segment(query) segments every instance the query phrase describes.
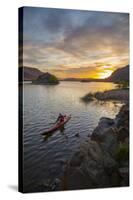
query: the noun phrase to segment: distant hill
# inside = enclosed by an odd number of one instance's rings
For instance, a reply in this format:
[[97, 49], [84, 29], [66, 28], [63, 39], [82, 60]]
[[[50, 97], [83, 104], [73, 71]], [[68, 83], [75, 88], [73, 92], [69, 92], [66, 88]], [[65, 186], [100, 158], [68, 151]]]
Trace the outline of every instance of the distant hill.
[[19, 67], [19, 82], [22, 82], [22, 80], [25, 81], [29, 81], [36, 80], [39, 76], [43, 74], [44, 73], [39, 70], [35, 68], [28, 67], [24, 66], [26, 67]]
[[[78, 78], [70, 78], [62, 79], [60, 80], [67, 81], [73, 81], [90, 82], [104, 82], [102, 81], [111, 82], [128, 81], [129, 79], [129, 65], [126, 66], [122, 68], [118, 69], [111, 74], [111, 76], [105, 79], [100, 79], [84, 78], [86, 79]], [[31, 81], [35, 80], [40, 76], [44, 74], [48, 74], [46, 73], [44, 73], [39, 70], [39, 69], [28, 67], [24, 66], [26, 67], [19, 67], [19, 82], [26, 81]]]
[[54, 85], [59, 84], [59, 82], [56, 76], [53, 75], [47, 72], [48, 73], [44, 73], [37, 78], [37, 79], [32, 81], [33, 84], [38, 84], [41, 85], [39, 84], [44, 85]]
[[66, 78], [64, 79], [60, 79], [63, 81], [67, 81], [80, 82], [103, 82], [103, 79], [99, 79], [87, 78]]
[[63, 79], [60, 80], [64, 81], [81, 81], [83, 79], [79, 78], [67, 78]]
[[113, 72], [109, 78], [105, 79], [107, 81], [114, 82], [125, 81], [129, 81], [129, 65], [128, 65], [124, 67], [116, 70], [116, 71]]
[[114, 82], [125, 81], [129, 81], [129, 65], [128, 65], [124, 67], [116, 70], [111, 74], [111, 76], [105, 79], [101, 79], [85, 78], [68, 78], [62, 80], [64, 81], [74, 81], [89, 82]]

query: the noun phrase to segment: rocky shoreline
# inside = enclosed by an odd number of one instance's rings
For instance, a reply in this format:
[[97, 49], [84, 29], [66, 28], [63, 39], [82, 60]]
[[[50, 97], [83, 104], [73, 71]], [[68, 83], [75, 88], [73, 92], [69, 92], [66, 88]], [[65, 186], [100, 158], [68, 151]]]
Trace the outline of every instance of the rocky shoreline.
[[107, 91], [101, 92], [89, 93], [82, 97], [81, 99], [86, 102], [89, 102], [95, 100], [103, 101], [114, 100], [119, 100], [124, 102], [128, 102], [129, 100], [129, 89], [127, 88], [125, 89], [115, 89]]
[[40, 190], [49, 191], [73, 190], [82, 189], [104, 188], [117, 187], [124, 187], [129, 186], [129, 104], [127, 103], [122, 106], [119, 112], [114, 119], [102, 117], [99, 121], [98, 126], [94, 130], [91, 136], [88, 135], [88, 139], [85, 140], [79, 147], [79, 148], [71, 158], [69, 161], [63, 162], [64, 173], [61, 177], [56, 179], [51, 182], [47, 182], [42, 185]]
[[122, 106], [120, 110], [115, 119], [105, 118], [101, 118], [98, 125], [94, 130], [91, 137], [88, 138], [85, 142], [81, 144], [78, 151], [72, 156], [71, 160], [67, 163], [61, 183], [59, 188], [65, 190], [83, 189], [100, 188], [116, 187], [129, 186], [129, 105], [127, 104]]

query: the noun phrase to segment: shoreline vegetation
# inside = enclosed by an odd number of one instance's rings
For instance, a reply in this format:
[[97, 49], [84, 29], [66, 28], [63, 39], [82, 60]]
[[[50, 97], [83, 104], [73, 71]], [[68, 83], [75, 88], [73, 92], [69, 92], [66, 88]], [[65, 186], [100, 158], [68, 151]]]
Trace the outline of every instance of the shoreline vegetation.
[[54, 77], [54, 75], [47, 72], [48, 73], [45, 73], [41, 75], [35, 80], [32, 81], [32, 84], [43, 85], [55, 85], [59, 84], [59, 81], [55, 75]]
[[113, 82], [117, 84], [115, 89], [103, 91], [104, 92], [98, 92], [100, 91], [92, 93], [91, 92], [82, 97], [81, 96], [81, 100], [85, 102], [89, 102], [94, 100], [103, 101], [115, 100], [127, 103], [128, 101], [129, 103], [129, 80], [125, 80], [121, 81]]
[[86, 102], [90, 102], [95, 100], [102, 101], [106, 101], [113, 100], [122, 101], [126, 102], [129, 101], [129, 90], [128, 88], [124, 88], [122, 89], [115, 89], [109, 90], [102, 92], [89, 93], [82, 97], [81, 98], [82, 101]]

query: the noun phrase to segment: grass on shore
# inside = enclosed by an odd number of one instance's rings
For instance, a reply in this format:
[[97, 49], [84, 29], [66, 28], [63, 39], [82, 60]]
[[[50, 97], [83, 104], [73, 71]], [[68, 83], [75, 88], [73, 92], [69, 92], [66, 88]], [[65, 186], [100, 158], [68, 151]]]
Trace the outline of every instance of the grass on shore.
[[127, 144], [120, 144], [116, 152], [115, 156], [116, 160], [120, 161], [118, 162], [122, 161], [129, 160], [129, 145]]

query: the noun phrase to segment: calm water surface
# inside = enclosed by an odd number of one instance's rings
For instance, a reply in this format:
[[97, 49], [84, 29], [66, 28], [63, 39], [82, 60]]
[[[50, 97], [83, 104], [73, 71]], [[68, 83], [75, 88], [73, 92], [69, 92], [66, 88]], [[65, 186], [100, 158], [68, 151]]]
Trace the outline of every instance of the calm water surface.
[[[62, 82], [58, 85], [54, 86], [36, 85], [28, 84], [24, 84], [24, 131], [23, 135], [24, 145], [24, 190], [28, 192], [35, 191], [39, 190], [40, 185], [47, 181], [53, 181], [62, 175], [64, 165], [64, 161], [69, 160], [72, 155], [79, 147], [80, 143], [88, 137], [96, 126], [98, 122], [101, 117], [107, 117], [114, 118], [117, 112], [119, 111], [121, 104], [117, 102], [99, 103], [93, 102], [86, 104], [79, 99], [89, 92], [101, 91], [114, 88], [116, 86], [112, 83], [94, 83], [66, 82]], [[41, 135], [45, 130], [51, 127], [60, 112], [66, 114], [71, 114], [72, 116], [71, 120], [66, 124], [63, 132], [57, 131], [49, 137], [44, 139]], [[74, 136], [79, 132], [79, 137]]]

